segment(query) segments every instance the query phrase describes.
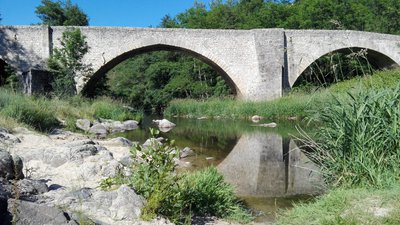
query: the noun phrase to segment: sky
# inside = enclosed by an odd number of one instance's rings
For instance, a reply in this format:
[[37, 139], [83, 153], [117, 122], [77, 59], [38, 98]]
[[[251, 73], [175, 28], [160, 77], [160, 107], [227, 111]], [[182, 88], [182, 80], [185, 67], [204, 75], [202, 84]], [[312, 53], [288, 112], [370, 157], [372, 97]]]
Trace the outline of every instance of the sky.
[[[161, 18], [168, 14], [174, 16], [179, 13], [183, 12], [194, 5], [195, 0], [72, 0], [72, 3], [76, 4], [89, 16], [89, 26], [112, 26], [135, 27], [147, 27], [151, 26], [155, 27], [159, 25], [161, 21]], [[35, 15], [35, 9], [41, 2], [41, 0], [0, 0], [0, 12], [2, 20], [0, 21], [1, 25], [29, 25], [36, 24], [40, 22], [39, 18]], [[202, 2], [208, 5], [211, 0], [197, 0], [197, 2]]]

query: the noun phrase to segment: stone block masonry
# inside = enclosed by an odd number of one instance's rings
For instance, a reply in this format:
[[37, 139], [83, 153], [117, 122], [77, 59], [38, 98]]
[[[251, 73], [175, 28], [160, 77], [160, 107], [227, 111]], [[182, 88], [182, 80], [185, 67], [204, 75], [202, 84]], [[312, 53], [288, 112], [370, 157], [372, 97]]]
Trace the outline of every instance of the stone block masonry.
[[[218, 71], [236, 93], [238, 99], [257, 101], [270, 100], [281, 97], [284, 88], [290, 88], [303, 71], [313, 62], [324, 55], [334, 51], [352, 48], [361, 49], [368, 49], [369, 60], [376, 65], [383, 68], [398, 66], [400, 62], [400, 36], [356, 31], [260, 29], [250, 30], [220, 30], [186, 29], [140, 28], [118, 27], [79, 27], [87, 39], [90, 50], [85, 56], [84, 63], [91, 65], [94, 72], [91, 76], [80, 76], [76, 77], [78, 92], [82, 91], [90, 95], [93, 91], [97, 81], [109, 70], [127, 58], [146, 52], [158, 50], [171, 50], [182, 51], [202, 60]], [[46, 62], [50, 55], [52, 48], [60, 46], [60, 38], [67, 27], [31, 26], [0, 26], [0, 58], [15, 69], [21, 74], [31, 71], [46, 70]], [[46, 82], [43, 77], [34, 75], [29, 78], [33, 80], [40, 77], [37, 82]], [[47, 85], [38, 85], [36, 81], [32, 81], [39, 88]], [[34, 86], [25, 88], [33, 92]]]

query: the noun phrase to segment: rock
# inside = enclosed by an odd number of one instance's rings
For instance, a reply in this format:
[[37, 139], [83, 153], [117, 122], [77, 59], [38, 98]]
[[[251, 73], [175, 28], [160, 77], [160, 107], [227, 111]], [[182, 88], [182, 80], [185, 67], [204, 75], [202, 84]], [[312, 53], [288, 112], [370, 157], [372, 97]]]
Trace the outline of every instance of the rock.
[[11, 223], [12, 217], [8, 211], [8, 197], [0, 193], [0, 225], [9, 225], [13, 224]]
[[123, 123], [125, 130], [133, 130], [138, 128], [138, 122], [134, 120], [126, 120], [128, 121], [124, 121]]
[[252, 122], [257, 123], [262, 119], [262, 117], [257, 115], [255, 115], [251, 117]]
[[[25, 179], [17, 182], [17, 186], [18, 194], [20, 197], [20, 199], [31, 201], [36, 201], [37, 199], [35, 195], [43, 194], [44, 193], [49, 191], [48, 187], [44, 181], [27, 179]], [[17, 193], [13, 193], [14, 197]]]
[[180, 158], [185, 158], [189, 156], [194, 154], [193, 150], [188, 147], [185, 147], [181, 152]]
[[14, 167], [15, 179], [22, 179], [24, 178], [23, 169], [23, 163], [22, 159], [18, 156], [16, 155], [12, 155]]
[[110, 141], [121, 144], [122, 146], [126, 146], [130, 147], [134, 144], [131, 141], [123, 137], [116, 137], [118, 138], [114, 138], [110, 140]]
[[159, 130], [164, 133], [166, 133], [172, 130], [174, 128], [172, 127], [165, 128], [163, 127], [159, 127]]
[[125, 128], [122, 122], [118, 121], [114, 121], [110, 123], [109, 124], [109, 128], [108, 128], [112, 133], [116, 133], [125, 131]]
[[156, 139], [154, 138], [150, 138], [149, 140], [148, 138], [142, 146], [144, 147], [148, 147], [151, 146], [156, 147], [162, 145], [161, 140]]
[[[135, 221], [137, 221], [140, 215], [141, 209], [144, 205], [144, 198], [136, 194], [134, 190], [125, 185], [121, 185], [118, 189], [111, 191], [104, 191], [96, 189], [91, 189], [75, 191], [74, 193], [70, 193], [59, 199], [57, 204], [63, 205], [73, 210], [80, 210], [91, 218], [94, 218], [102, 224], [116, 224], [120, 221], [126, 221], [126, 224], [131, 224]], [[127, 222], [131, 220], [131, 223]]]
[[100, 136], [106, 136], [107, 134], [107, 128], [102, 124], [96, 124], [94, 125], [90, 128], [88, 132], [92, 134], [94, 134]]
[[14, 179], [15, 175], [14, 170], [14, 164], [12, 156], [6, 151], [0, 149], [0, 177], [8, 180], [10, 179]]
[[82, 130], [87, 131], [90, 129], [91, 123], [88, 119], [78, 119], [76, 122], [76, 127]]
[[6, 144], [13, 144], [20, 143], [21, 141], [20, 139], [15, 136], [11, 134], [6, 132], [1, 132], [0, 130], [0, 142]]
[[294, 121], [298, 119], [297, 116], [292, 116], [287, 118], [289, 119], [287, 120]]
[[216, 158], [212, 157], [206, 157], [206, 160], [214, 160]]
[[261, 124], [258, 126], [273, 128], [277, 126], [277, 124], [273, 122], [272, 123], [262, 124]]
[[17, 212], [17, 215], [15, 215], [18, 219], [17, 225], [35, 225], [44, 224], [65, 225], [78, 225], [75, 221], [71, 220], [70, 216], [65, 212], [57, 208], [35, 203], [24, 201], [9, 199], [8, 202], [8, 212]]
[[70, 147], [76, 147], [84, 145], [96, 145], [97, 143], [90, 139], [84, 139], [82, 140], [78, 140], [69, 142], [65, 144], [65, 146]]
[[208, 117], [205, 116], [197, 118], [199, 120], [204, 120], [208, 119]]
[[81, 145], [83, 146], [72, 147], [71, 150], [71, 157], [72, 159], [76, 159], [83, 158], [89, 156], [96, 155], [97, 151], [98, 153], [98, 149], [96, 146], [92, 145]]
[[172, 128], [176, 126], [177, 125], [171, 122], [166, 119], [161, 119], [163, 120], [153, 120], [153, 122], [157, 124], [159, 128]]

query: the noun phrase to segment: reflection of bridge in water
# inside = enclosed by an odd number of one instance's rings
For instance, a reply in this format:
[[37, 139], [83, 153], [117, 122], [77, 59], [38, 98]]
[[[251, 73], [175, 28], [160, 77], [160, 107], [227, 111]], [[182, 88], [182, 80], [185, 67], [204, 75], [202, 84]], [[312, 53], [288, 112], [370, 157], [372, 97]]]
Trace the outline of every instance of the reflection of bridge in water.
[[225, 180], [235, 186], [238, 195], [243, 196], [278, 197], [298, 195], [313, 195], [321, 192], [322, 180], [321, 174], [318, 171], [318, 167], [309, 159], [300, 150], [293, 141], [286, 140], [278, 135], [270, 133], [258, 133], [254, 134], [243, 134], [231, 152], [218, 166], [218, 170], [224, 174]]

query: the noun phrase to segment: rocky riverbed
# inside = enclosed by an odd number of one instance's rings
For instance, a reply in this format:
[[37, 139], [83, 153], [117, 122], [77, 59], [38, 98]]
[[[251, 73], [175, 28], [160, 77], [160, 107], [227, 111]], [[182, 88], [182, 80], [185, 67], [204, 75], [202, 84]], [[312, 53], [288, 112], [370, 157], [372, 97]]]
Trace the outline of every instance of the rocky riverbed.
[[4, 129], [0, 129], [0, 174], [1, 178], [0, 189], [0, 224], [10, 224], [13, 217], [20, 224], [114, 224], [118, 225], [133, 224], [170, 224], [167, 220], [159, 219], [149, 222], [140, 221], [139, 217], [141, 208], [145, 200], [132, 189], [123, 185], [113, 191], [104, 191], [99, 188], [100, 180], [115, 175], [129, 158], [130, 141], [123, 138], [116, 138], [108, 140], [95, 140], [87, 135], [79, 134], [58, 130], [48, 135], [39, 134], [24, 128], [17, 128], [11, 133]]
[[[56, 130], [49, 134], [40, 134], [25, 128], [17, 128], [12, 131], [0, 128], [0, 225], [12, 224], [13, 219], [19, 224], [27, 225], [50, 224], [96, 224], [105, 225], [158, 224], [172, 224], [168, 220], [160, 218], [148, 222], [139, 220], [140, 213], [145, 201], [143, 197], [135, 193], [134, 189], [124, 185], [110, 191], [104, 191], [99, 186], [101, 180], [114, 175], [128, 166], [130, 162], [130, 149], [132, 142], [124, 138], [102, 139], [96, 139], [92, 136], [60, 130]], [[195, 224], [229, 224], [222, 221], [203, 219], [196, 220]]]

